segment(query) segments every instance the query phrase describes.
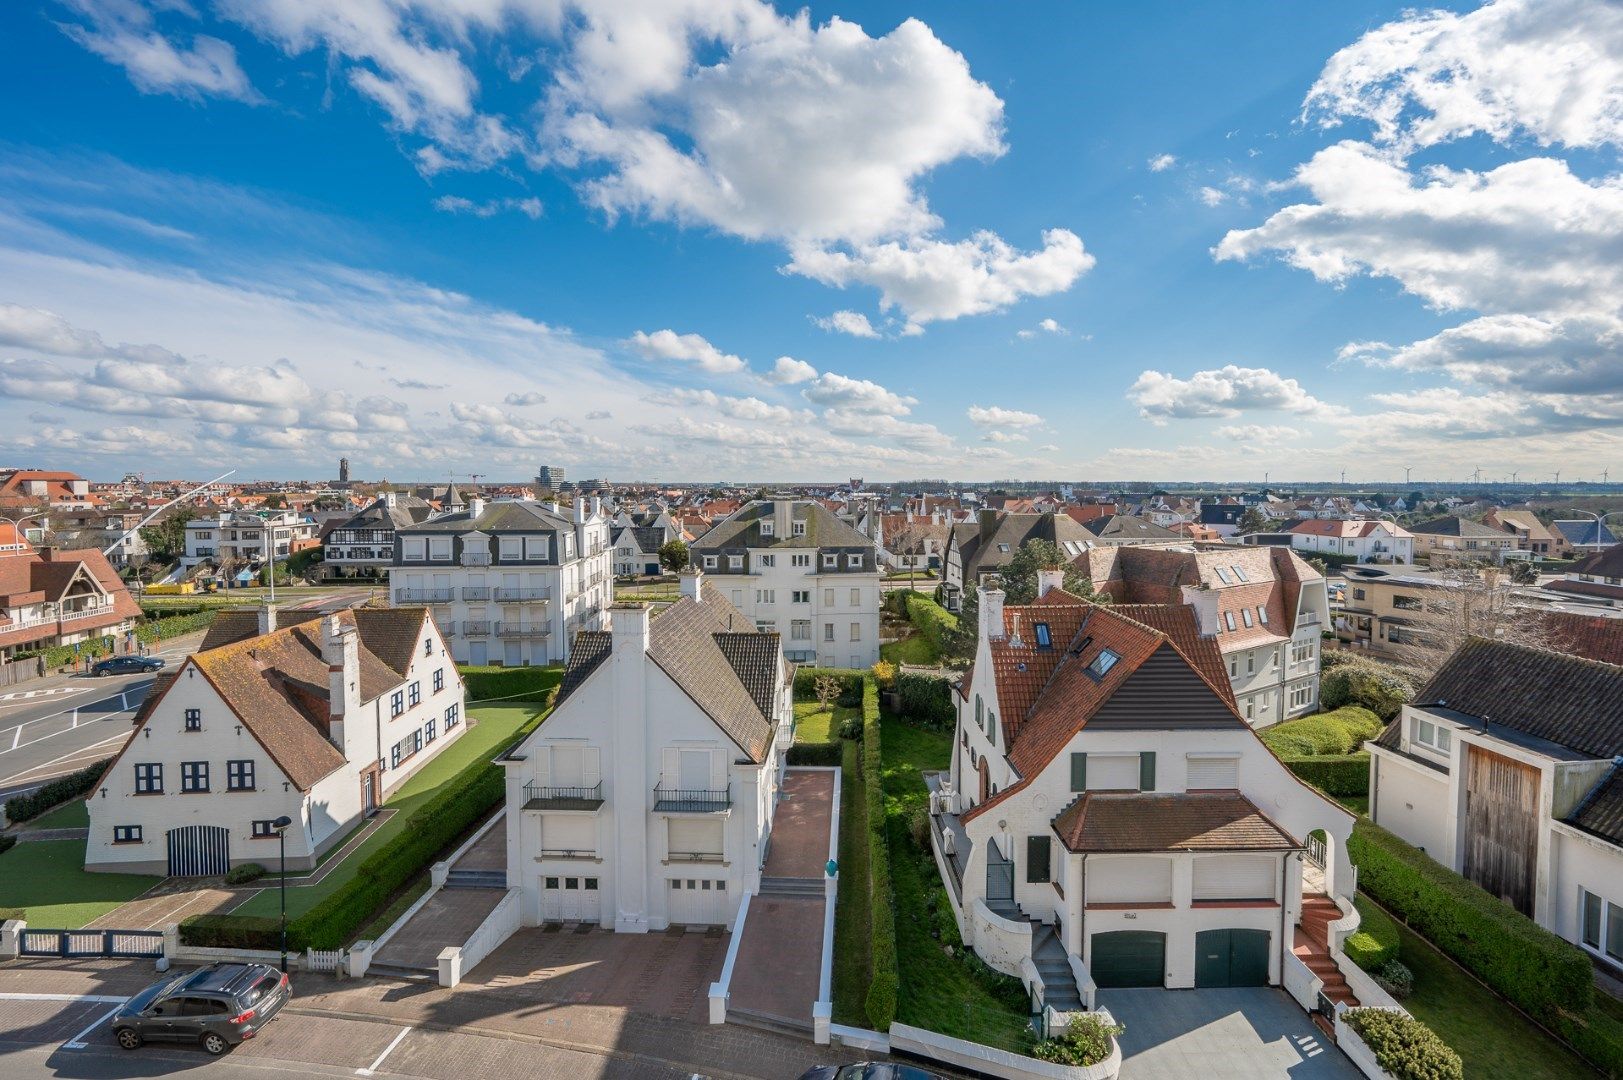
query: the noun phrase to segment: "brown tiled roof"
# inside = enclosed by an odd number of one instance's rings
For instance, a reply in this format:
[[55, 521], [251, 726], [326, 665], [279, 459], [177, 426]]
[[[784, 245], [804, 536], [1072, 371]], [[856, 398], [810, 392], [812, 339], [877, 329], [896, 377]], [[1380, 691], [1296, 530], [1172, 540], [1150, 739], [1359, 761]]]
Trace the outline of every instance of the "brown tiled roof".
[[1553, 612], [1545, 615], [1542, 624], [1547, 643], [1551, 648], [1588, 659], [1616, 665], [1623, 665], [1623, 618], [1573, 613]]
[[1079, 853], [1124, 853], [1174, 851], [1279, 851], [1297, 849], [1302, 845], [1271, 820], [1254, 804], [1239, 792], [1182, 793], [1135, 793], [1089, 792], [1075, 799], [1053, 822], [1053, 829], [1068, 850]]
[[[223, 610], [217, 613], [197, 651], [206, 651], [258, 635], [258, 608], [247, 607]], [[277, 624], [280, 629], [321, 617], [321, 613], [318, 609], [277, 609]]]
[[1579, 560], [1565, 572], [1569, 574], [1585, 574], [1604, 577], [1623, 577], [1623, 544], [1618, 544], [1592, 553]]
[[[718, 638], [734, 632], [734, 628], [751, 624], [710, 582], [704, 582], [702, 603], [685, 598], [663, 611], [651, 626], [649, 656], [755, 762], [763, 761], [774, 731], [767, 712], [763, 712], [720, 645]], [[772, 638], [776, 646], [777, 635], [761, 635]]]

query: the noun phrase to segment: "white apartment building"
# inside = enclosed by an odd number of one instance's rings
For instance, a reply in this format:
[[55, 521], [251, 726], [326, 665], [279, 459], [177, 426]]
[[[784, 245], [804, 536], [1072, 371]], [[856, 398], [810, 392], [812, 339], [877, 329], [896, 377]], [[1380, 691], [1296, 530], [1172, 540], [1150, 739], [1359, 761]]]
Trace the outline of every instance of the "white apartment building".
[[1414, 555], [1414, 537], [1410, 532], [1389, 521], [1357, 519], [1331, 520], [1316, 518], [1295, 522], [1284, 532], [1290, 535], [1292, 547], [1299, 552], [1322, 553], [1352, 556], [1360, 563], [1412, 563]]
[[880, 570], [876, 545], [819, 503], [786, 499], [754, 500], [718, 523], [690, 547], [690, 562], [705, 573], [755, 629], [782, 634], [785, 654], [791, 662], [841, 668], [866, 668], [879, 661]]
[[507, 882], [521, 890], [521, 923], [579, 921], [630, 933], [655, 932], [676, 924], [733, 926], [741, 899], [758, 888], [792, 729], [791, 685], [778, 634], [757, 634], [714, 581], [688, 570], [682, 577], [683, 598], [653, 619], [643, 605], [617, 605], [609, 610], [610, 629], [578, 634], [554, 711], [534, 733], [500, 760], [507, 770]]
[[291, 511], [222, 511], [217, 518], [198, 518], [187, 523], [185, 530], [185, 549], [181, 564], [188, 568], [209, 560], [218, 566], [228, 562], [264, 561], [274, 550], [274, 559], [281, 560], [289, 556], [294, 541], [312, 539], [317, 533], [317, 524]]
[[459, 664], [540, 665], [567, 662], [571, 640], [578, 631], [597, 629], [612, 597], [610, 526], [599, 499], [578, 499], [572, 508], [531, 501], [486, 501], [473, 497], [466, 509], [396, 530], [394, 563], [390, 570], [390, 594], [395, 605], [428, 604]]
[[284, 612], [303, 621], [278, 627], [276, 610], [221, 613], [200, 650], [171, 672], [161, 674], [137, 717], [134, 730], [87, 801], [90, 823], [85, 859], [87, 870], [210, 877], [247, 862], [272, 866], [280, 854], [273, 822], [284, 814], [294, 822], [285, 832], [289, 868], [309, 869], [397, 787], [464, 732], [464, 684], [427, 609], [356, 609], [331, 614]]

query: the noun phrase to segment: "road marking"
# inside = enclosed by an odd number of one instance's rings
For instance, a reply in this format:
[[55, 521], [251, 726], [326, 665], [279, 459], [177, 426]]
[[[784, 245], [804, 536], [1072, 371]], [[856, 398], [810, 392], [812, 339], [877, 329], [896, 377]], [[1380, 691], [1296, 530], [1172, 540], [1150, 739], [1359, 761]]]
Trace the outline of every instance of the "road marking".
[[128, 1001], [127, 997], [96, 995], [85, 995], [9, 992], [11, 993], [0, 993], [0, 1001], [39, 1001], [82, 1002], [94, 1004], [122, 1004]]
[[79, 1050], [87, 1048], [88, 1044], [83, 1040], [98, 1028], [102, 1026], [113, 1016], [118, 1012], [120, 1006], [115, 1005], [114, 1008], [110, 1009], [95, 1020], [71, 1040], [63, 1044], [63, 1049], [70, 1050]]
[[377, 1058], [368, 1067], [355, 1070], [356, 1075], [367, 1077], [373, 1076], [386, 1058], [390, 1055], [412, 1028], [403, 1027], [400, 1031]]
[[[120, 733], [84, 747], [8, 777], [0, 778], [0, 786], [10, 785], [25, 777], [57, 764], [83, 755], [110, 742], [127, 741], [130, 736], [125, 733]], [[55, 776], [39, 777], [41, 784]]]

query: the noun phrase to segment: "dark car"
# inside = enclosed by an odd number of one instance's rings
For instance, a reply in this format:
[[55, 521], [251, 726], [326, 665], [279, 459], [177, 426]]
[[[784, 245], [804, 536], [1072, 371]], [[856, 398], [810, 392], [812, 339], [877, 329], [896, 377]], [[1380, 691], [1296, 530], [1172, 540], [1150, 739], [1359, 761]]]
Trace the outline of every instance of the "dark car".
[[219, 1055], [255, 1035], [289, 1000], [291, 989], [286, 974], [264, 964], [220, 963], [186, 974], [165, 979], [131, 998], [109, 1021], [118, 1045], [133, 1051], [147, 1041], [195, 1042], [211, 1055]]
[[803, 1073], [799, 1080], [946, 1080], [941, 1075], [912, 1066], [891, 1063], [864, 1062], [845, 1065], [816, 1066]]
[[97, 662], [91, 669], [91, 674], [98, 676], [154, 672], [165, 667], [164, 659], [145, 656], [130, 655], [110, 658]]

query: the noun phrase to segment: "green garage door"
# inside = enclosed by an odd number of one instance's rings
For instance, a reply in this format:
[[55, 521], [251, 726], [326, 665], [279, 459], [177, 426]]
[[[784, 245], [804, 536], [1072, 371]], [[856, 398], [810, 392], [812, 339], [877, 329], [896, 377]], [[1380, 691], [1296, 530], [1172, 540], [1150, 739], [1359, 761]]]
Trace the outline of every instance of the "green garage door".
[[1196, 939], [1196, 988], [1264, 986], [1268, 984], [1270, 932], [1261, 930], [1245, 929], [1220, 929], [1198, 932]]
[[1165, 934], [1145, 931], [1121, 931], [1095, 934], [1091, 939], [1090, 971], [1098, 987], [1159, 987], [1164, 985], [1165, 959]]

